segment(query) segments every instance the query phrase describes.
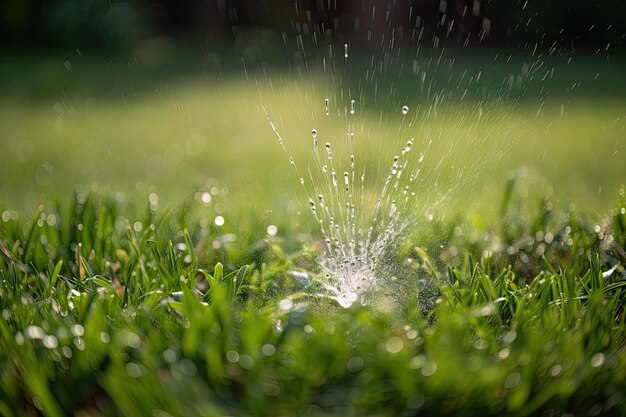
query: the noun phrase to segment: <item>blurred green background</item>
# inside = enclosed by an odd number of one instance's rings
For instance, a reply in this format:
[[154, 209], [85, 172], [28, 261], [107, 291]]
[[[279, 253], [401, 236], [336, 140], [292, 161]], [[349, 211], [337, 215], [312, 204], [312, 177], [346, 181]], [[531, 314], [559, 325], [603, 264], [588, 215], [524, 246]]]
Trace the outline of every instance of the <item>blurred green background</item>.
[[[183, 197], [212, 189], [225, 199], [215, 210], [234, 218], [242, 211], [261, 211], [271, 218], [299, 212], [298, 178], [291, 173], [287, 156], [277, 143], [264, 115], [263, 106], [279, 125], [292, 154], [306, 165], [312, 127], [320, 130], [320, 141], [339, 142], [347, 120], [340, 112], [356, 97], [359, 159], [370, 166], [380, 181], [391, 157], [409, 137], [416, 137], [416, 149], [427, 156], [422, 189], [424, 204], [459, 205], [490, 211], [509, 177], [517, 174], [522, 197], [553, 190], [557, 202], [602, 210], [610, 205], [625, 178], [626, 62], [622, 56], [623, 21], [604, 12], [622, 8], [620, 1], [587, 6], [582, 2], [553, 2], [548, 6], [492, 2], [449, 1], [351, 2], [328, 6], [326, 2], [235, 1], [193, 2], [179, 7], [172, 2], [33, 1], [5, 1], [2, 10], [3, 45], [0, 55], [0, 200], [5, 207], [34, 211], [43, 197], [63, 200], [76, 189], [103, 188], [131, 200], [145, 201], [150, 193], [157, 193], [162, 204], [175, 204]], [[322, 118], [326, 98], [330, 96], [337, 112]], [[410, 121], [398, 111], [405, 103], [412, 108]], [[350, 60], [342, 60], [344, 42], [350, 45]], [[389, 13], [367, 17], [376, 7]], [[424, 29], [418, 41], [413, 28]]]

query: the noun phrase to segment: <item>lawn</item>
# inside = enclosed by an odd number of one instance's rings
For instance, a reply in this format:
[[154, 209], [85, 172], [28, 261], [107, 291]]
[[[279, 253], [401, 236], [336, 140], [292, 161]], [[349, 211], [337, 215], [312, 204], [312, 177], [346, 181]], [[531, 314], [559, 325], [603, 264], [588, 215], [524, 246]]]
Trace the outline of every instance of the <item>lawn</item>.
[[[225, 58], [220, 72], [212, 55], [187, 53], [155, 67], [89, 52], [48, 54], [41, 57], [4, 51], [0, 71], [0, 214], [0, 416], [45, 415], [309, 415], [624, 415], [626, 408], [626, 280], [626, 163], [626, 97], [620, 61], [607, 63], [582, 55], [572, 65], [553, 57], [527, 69], [522, 58], [490, 62], [459, 53], [456, 59], [421, 72], [411, 73], [412, 57], [406, 57], [406, 71], [367, 78], [368, 57], [355, 54], [354, 63], [330, 77], [303, 75], [295, 67], [242, 66]], [[421, 168], [412, 203], [404, 214], [411, 226], [386, 250], [372, 296], [345, 309], [327, 295], [320, 262], [325, 242], [306, 201], [326, 186], [312, 155], [312, 129], [316, 129], [321, 153], [330, 141], [340, 178], [354, 155], [367, 176], [362, 209], [376, 201], [394, 157], [412, 137], [411, 163]], [[501, 87], [508, 74], [521, 74], [519, 87]], [[285, 149], [279, 143], [265, 113], [280, 133]], [[345, 132], [354, 132], [354, 146]], [[348, 112], [354, 96], [355, 114]]]

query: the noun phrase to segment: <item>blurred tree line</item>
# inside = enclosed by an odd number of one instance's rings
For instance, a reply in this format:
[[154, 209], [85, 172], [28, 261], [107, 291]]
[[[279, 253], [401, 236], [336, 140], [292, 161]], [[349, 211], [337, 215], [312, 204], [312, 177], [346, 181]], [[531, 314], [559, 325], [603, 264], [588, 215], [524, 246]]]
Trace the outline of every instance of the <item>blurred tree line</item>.
[[283, 36], [297, 36], [314, 37], [316, 42], [339, 40], [379, 42], [426, 42], [468, 45], [505, 43], [516, 47], [563, 47], [580, 48], [621, 47], [626, 33], [626, 0], [591, 1], [587, 0], [124, 0], [4, 0], [0, 7], [0, 40], [6, 46], [77, 46], [110, 47], [128, 46], [154, 36], [194, 39], [210, 36], [237, 37], [240, 32], [255, 28], [270, 29]]

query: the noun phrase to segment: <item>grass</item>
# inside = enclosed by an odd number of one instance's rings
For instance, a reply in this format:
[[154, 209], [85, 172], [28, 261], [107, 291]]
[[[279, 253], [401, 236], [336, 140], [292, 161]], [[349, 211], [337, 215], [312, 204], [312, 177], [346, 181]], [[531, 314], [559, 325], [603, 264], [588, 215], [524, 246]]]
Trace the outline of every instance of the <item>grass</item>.
[[[310, 147], [307, 139], [313, 126], [320, 130], [320, 141], [342, 137], [342, 121], [325, 122], [311, 118], [313, 108], [321, 111], [325, 97], [339, 94], [333, 84], [307, 83], [288, 71], [279, 70], [268, 80], [241, 82], [238, 78], [201, 71], [173, 79], [175, 69], [128, 68], [120, 58], [112, 65], [108, 59], [83, 52], [80, 59], [75, 52], [50, 56], [34, 63], [31, 54], [5, 59], [1, 78], [4, 94], [0, 101], [0, 142], [5, 150], [0, 156], [0, 198], [9, 207], [32, 210], [38, 203], [39, 196], [69, 195], [77, 184], [89, 189], [93, 182], [129, 197], [140, 195], [144, 202], [152, 190], [161, 195], [161, 203], [174, 203], [196, 189], [210, 189], [215, 183], [230, 190], [227, 220], [251, 206], [273, 210], [294, 200], [289, 191], [295, 188], [295, 179], [284, 174], [287, 159], [274, 139], [262, 112], [261, 103], [284, 125], [282, 134], [301, 154]], [[407, 139], [398, 135], [401, 113], [388, 111], [409, 104], [416, 119], [407, 134], [416, 137], [416, 148], [423, 150], [428, 139], [434, 140], [426, 155], [426, 163], [469, 167], [465, 175], [480, 194], [498, 198], [505, 176], [523, 166], [528, 170], [527, 187], [537, 198], [550, 185], [565, 208], [571, 200], [600, 212], [610, 205], [624, 177], [620, 156], [626, 153], [623, 137], [625, 125], [620, 66], [599, 64], [579, 67], [569, 66], [557, 67], [554, 84], [529, 87], [551, 91], [543, 105], [529, 99], [513, 104], [505, 102], [491, 106], [482, 124], [477, 123], [477, 100], [443, 102], [436, 118], [425, 118], [426, 106], [418, 117], [417, 109], [427, 95], [406, 86], [416, 84], [410, 74], [398, 79], [394, 77], [381, 78], [380, 97], [391, 97], [377, 103], [370, 96], [358, 101], [360, 120], [364, 133], [361, 161], [380, 163], [380, 154], [391, 156]], [[454, 73], [457, 78], [465, 66], [477, 71], [481, 69], [472, 59], [458, 60]], [[519, 71], [519, 64], [500, 64], [493, 80], [510, 71]], [[569, 93], [561, 79], [582, 81], [584, 86]], [[432, 78], [446, 87], [446, 71], [432, 71]], [[613, 94], [591, 95], [596, 90], [612, 90]], [[494, 88], [485, 74], [485, 85], [476, 88]], [[67, 72], [63, 62], [72, 60], [72, 69]], [[456, 194], [453, 199], [467, 201], [467, 196]], [[178, 72], [187, 74], [184, 59]], [[382, 93], [395, 85], [394, 95]], [[242, 164], [243, 155], [256, 155]], [[372, 92], [373, 86], [362, 86], [364, 92]], [[263, 76], [250, 70], [249, 78]], [[597, 81], [592, 78], [596, 72], [603, 74]], [[431, 169], [429, 175], [438, 175], [439, 169]], [[293, 206], [289, 213], [293, 217], [298, 208]], [[284, 216], [280, 212], [270, 222]], [[383, 110], [383, 125], [378, 121]], [[286, 190], [279, 194], [268, 190]]]
[[[321, 243], [302, 207], [297, 179], [289, 177], [287, 157], [277, 144], [260, 107], [261, 101], [279, 124], [291, 154], [306, 162], [312, 119], [321, 136], [335, 138], [343, 132], [340, 124], [311, 118], [333, 86], [317, 82], [310, 85], [287, 71], [273, 74], [281, 86], [239, 82], [234, 78], [173, 78], [165, 69], [133, 87], [147, 70], [102, 67], [100, 58], [71, 59], [73, 72], [64, 69], [65, 56], [36, 61], [59, 70], [39, 70], [30, 57], [5, 62], [0, 81], [9, 88], [0, 105], [0, 223], [0, 416], [50, 415], [172, 415], [623, 415], [626, 408], [626, 271], [626, 200], [624, 186], [623, 100], [618, 92], [599, 88], [606, 96], [550, 94], [539, 112], [536, 103], [515, 100], [498, 103], [476, 121], [476, 99], [441, 106], [436, 117], [426, 116], [424, 102], [392, 94], [388, 104], [365, 98], [362, 112], [363, 146], [357, 146], [358, 157], [375, 173], [386, 168], [379, 155], [392, 155], [409, 131], [422, 150], [430, 138], [418, 212], [431, 209], [437, 215], [407, 236], [389, 262], [393, 276], [386, 276], [371, 303], [343, 309], [326, 296], [316, 280]], [[379, 117], [380, 109], [406, 102], [415, 116], [410, 125], [398, 112]], [[580, 72], [572, 68], [564, 80], [583, 79], [596, 70], [589, 62]], [[102, 91], [102, 85], [116, 86], [116, 92]], [[21, 79], [15, 68], [30, 68]], [[493, 65], [505, 74], [506, 66]]]
[[371, 305], [342, 309], [316, 293], [315, 285], [298, 282], [293, 271], [311, 268], [312, 250], [305, 245], [291, 255], [284, 255], [282, 238], [251, 231], [230, 244], [218, 228], [195, 221], [199, 203], [188, 203], [175, 212], [145, 211], [141, 229], [127, 220], [138, 215], [105, 195], [77, 195], [66, 215], [57, 213], [53, 223], [47, 210], [34, 218], [3, 221], [0, 225], [4, 243], [0, 267], [1, 351], [0, 406], [3, 415], [140, 415], [149, 410], [155, 415], [205, 414], [210, 415], [365, 415], [464, 414], [532, 415], [543, 412], [593, 414], [623, 413], [626, 387], [624, 246], [626, 242], [626, 202], [623, 195], [616, 209], [597, 223], [576, 211], [561, 216], [548, 210], [533, 218], [516, 217], [509, 206], [500, 226], [488, 229], [489, 238], [469, 223], [439, 223], [412, 240], [410, 246], [426, 242], [427, 246], [399, 255], [408, 272]]

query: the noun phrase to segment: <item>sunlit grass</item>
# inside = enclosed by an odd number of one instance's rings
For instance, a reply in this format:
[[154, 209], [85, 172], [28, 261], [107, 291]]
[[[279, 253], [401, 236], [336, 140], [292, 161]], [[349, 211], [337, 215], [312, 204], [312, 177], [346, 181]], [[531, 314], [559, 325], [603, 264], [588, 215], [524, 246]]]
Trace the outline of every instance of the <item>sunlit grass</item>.
[[[624, 103], [618, 98], [569, 100], [566, 94], [550, 97], [541, 105], [530, 100], [497, 100], [482, 110], [474, 98], [443, 104], [434, 115], [421, 97], [401, 103], [411, 108], [407, 115], [385, 103], [359, 102], [355, 148], [344, 138], [346, 119], [327, 84], [306, 82], [288, 71], [274, 72], [270, 81], [251, 71], [249, 79], [195, 75], [173, 79], [163, 75], [142, 81], [131, 71], [112, 81], [102, 69], [74, 62], [75, 73], [64, 73], [63, 59], [56, 69], [28, 67], [34, 85], [18, 84], [0, 99], [0, 406], [0, 415], [273, 415], [500, 415], [623, 414], [626, 388], [625, 321], [626, 203], [624, 199]], [[367, 170], [371, 200], [379, 192], [392, 158], [411, 136], [415, 158], [425, 155], [416, 200], [408, 215], [420, 222], [396, 246], [368, 304], [344, 309], [324, 295], [318, 258], [324, 246], [289, 156], [305, 171], [314, 165], [310, 129], [317, 128], [319, 143], [332, 142], [336, 164], [345, 164], [352, 152]], [[284, 153], [264, 115], [263, 106], [279, 128], [288, 152]], [[332, 97], [333, 115], [324, 118], [324, 99]]]
[[549, 197], [537, 217], [520, 217], [515, 205], [506, 206], [501, 219], [484, 228], [469, 222], [436, 222], [408, 240], [413, 246], [398, 255], [398, 279], [381, 286], [371, 305], [343, 309], [321, 295], [313, 281], [297, 279], [294, 270], [316, 269], [307, 245], [286, 256], [282, 249], [292, 237], [287, 229], [272, 237], [256, 224], [244, 225], [234, 240], [213, 224], [202, 223], [202, 202], [189, 201], [167, 215], [155, 206], [145, 212], [96, 194], [80, 194], [62, 214], [49, 201], [34, 218], [4, 214], [0, 229], [3, 241], [0, 265], [0, 364], [0, 408], [5, 415], [30, 415], [38, 410], [52, 416], [83, 412], [93, 415], [136, 415], [148, 408], [159, 415], [210, 414], [292, 415], [298, 413], [343, 415], [436, 413], [517, 415], [545, 412], [619, 413], [623, 406], [625, 381], [623, 248], [626, 243], [626, 218], [623, 195], [612, 215], [596, 220], [577, 210], [564, 213], [553, 210]]
[[[315, 120], [306, 121], [301, 117], [323, 106], [323, 92], [312, 90], [313, 96], [303, 101], [302, 96], [310, 92], [303, 86], [283, 94], [262, 91], [262, 100], [258, 99], [252, 87], [230, 82], [217, 83], [197, 82], [187, 87], [161, 93], [149, 92], [138, 97], [110, 101], [97, 98], [81, 100], [62, 99], [24, 104], [3, 99], [0, 120], [3, 146], [0, 192], [5, 203], [32, 207], [40, 193], [68, 195], [76, 184], [88, 185], [95, 182], [110, 189], [132, 194], [152, 186], [172, 200], [206, 184], [207, 179], [214, 178], [234, 191], [229, 197], [235, 207], [245, 203], [252, 193], [261, 200], [275, 193], [271, 190], [297, 189], [297, 178], [289, 173], [287, 157], [277, 144], [263, 116], [261, 104], [270, 103], [271, 114], [285, 125], [285, 143], [303, 152], [310, 149], [310, 130]], [[564, 105], [562, 115], [560, 103], [545, 104], [538, 117], [536, 107], [527, 105], [505, 106], [490, 110], [491, 124], [474, 125], [472, 119], [477, 114], [472, 103], [441, 109], [436, 119], [416, 120], [407, 133], [416, 137], [415, 153], [426, 152], [425, 162], [439, 168], [425, 174], [441, 176], [441, 168], [455, 163], [457, 169], [469, 168], [468, 180], [489, 195], [497, 195], [503, 178], [521, 167], [528, 169], [532, 188], [540, 190], [551, 184], [562, 201], [573, 199], [596, 210], [610, 202], [624, 174], [620, 158], [625, 154], [623, 107], [617, 102], [596, 103], [592, 101]], [[357, 147], [363, 150], [362, 160], [378, 162], [378, 170], [406, 140], [390, 127], [378, 127], [378, 114], [359, 109], [364, 136], [357, 136]], [[321, 120], [316, 125], [322, 139], [338, 143], [341, 122]], [[389, 111], [387, 123], [392, 126], [404, 122]], [[430, 149], [420, 149], [431, 139]]]

